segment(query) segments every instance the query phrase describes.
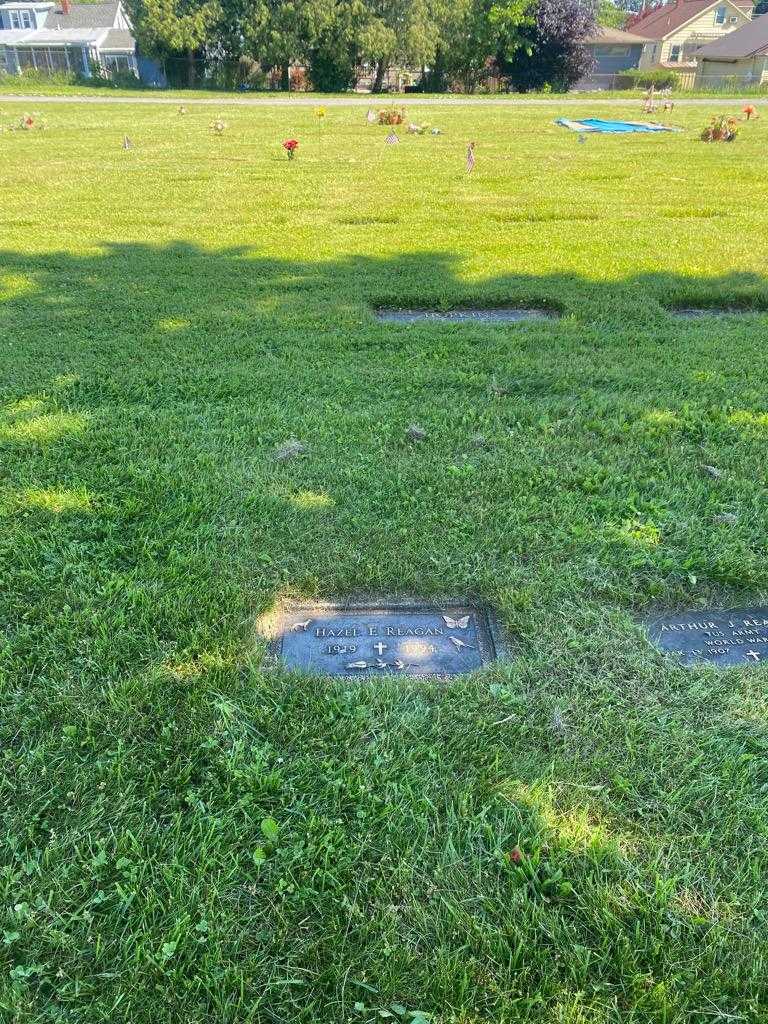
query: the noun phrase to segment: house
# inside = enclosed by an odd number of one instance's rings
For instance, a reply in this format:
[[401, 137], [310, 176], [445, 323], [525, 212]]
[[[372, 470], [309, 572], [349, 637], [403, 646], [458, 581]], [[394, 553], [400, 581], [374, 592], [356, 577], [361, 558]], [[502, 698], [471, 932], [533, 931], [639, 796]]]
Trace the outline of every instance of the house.
[[651, 40], [643, 36], [615, 28], [599, 27], [594, 35], [586, 38], [584, 42], [592, 53], [595, 62], [593, 71], [573, 87], [578, 90], [610, 89], [614, 86], [616, 77], [620, 72], [638, 67], [644, 50]]
[[26, 2], [22, 0], [0, 3], [0, 73], [18, 74], [28, 69], [49, 73], [63, 71], [91, 77], [95, 68], [103, 68], [107, 72], [126, 72], [139, 76], [139, 60], [130, 22], [119, 0], [102, 3], [73, 3], [68, 0], [60, 0], [60, 4], [49, 2]]
[[761, 16], [719, 40], [706, 45], [698, 51], [697, 85], [704, 87], [716, 86], [726, 79], [735, 79], [746, 85], [758, 85], [768, 81], [768, 17]]
[[748, 23], [751, 18], [754, 4], [752, 0], [674, 0], [674, 2], [650, 8], [629, 18], [626, 25], [627, 30], [649, 38], [652, 42], [644, 48], [640, 68], [655, 66], [673, 68], [695, 67], [697, 50], [702, 46], [718, 39]]

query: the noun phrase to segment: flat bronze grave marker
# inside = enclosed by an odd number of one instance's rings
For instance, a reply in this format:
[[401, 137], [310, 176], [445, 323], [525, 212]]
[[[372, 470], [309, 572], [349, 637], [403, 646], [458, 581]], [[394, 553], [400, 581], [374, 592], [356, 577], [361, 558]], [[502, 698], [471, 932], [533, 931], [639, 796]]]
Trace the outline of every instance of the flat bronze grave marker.
[[765, 314], [765, 310], [746, 307], [742, 308], [736, 307], [682, 307], [668, 310], [674, 317], [685, 319], [697, 319], [717, 317], [752, 316]]
[[694, 612], [657, 616], [647, 623], [648, 632], [653, 643], [665, 653], [676, 654], [684, 665], [713, 664], [723, 667], [758, 664], [768, 660], [768, 608], [755, 607], [737, 609]]
[[526, 321], [543, 321], [557, 318], [557, 314], [549, 310], [537, 308], [508, 307], [510, 308], [461, 308], [444, 311], [424, 309], [408, 309], [380, 308], [375, 311], [378, 321], [405, 324], [421, 322], [450, 323], [516, 323]]
[[334, 603], [294, 604], [281, 610], [270, 628], [270, 654], [289, 668], [324, 675], [348, 677], [406, 676], [415, 677], [453, 676], [473, 671], [503, 655], [504, 647], [494, 616], [489, 609], [466, 603], [452, 603], [382, 602], [353, 604]]

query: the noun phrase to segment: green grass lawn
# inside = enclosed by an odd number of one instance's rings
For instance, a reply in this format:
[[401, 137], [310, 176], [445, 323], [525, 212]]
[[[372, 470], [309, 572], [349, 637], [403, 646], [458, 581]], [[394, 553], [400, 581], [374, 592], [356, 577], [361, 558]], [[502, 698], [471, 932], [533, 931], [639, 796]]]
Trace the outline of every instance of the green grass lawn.
[[[586, 139], [553, 126], [558, 109], [435, 109], [423, 113], [445, 133], [387, 146], [359, 109], [332, 109], [320, 128], [310, 109], [229, 109], [221, 139], [209, 132], [212, 110], [60, 105], [42, 111], [47, 130], [0, 135], [0, 687], [0, 888], [0, 1020], [14, 1024], [284, 1024], [400, 1021], [439, 1024], [704, 1024], [767, 1021], [768, 703], [763, 670], [678, 669], [651, 649], [637, 621], [654, 609], [757, 603], [768, 596], [765, 514], [768, 429], [764, 188], [768, 117], [749, 125], [734, 145], [708, 146], [696, 140], [708, 110], [675, 111], [681, 135]], [[256, 620], [284, 597], [354, 595], [372, 591], [427, 596], [469, 592], [495, 605], [517, 644], [517, 660], [453, 682], [331, 682], [263, 669]], [[379, 324], [371, 314], [376, 304], [453, 306], [465, 303], [552, 305], [561, 320], [505, 327]], [[677, 322], [666, 307], [720, 303], [753, 309], [751, 315]], [[273, 453], [292, 438], [306, 449], [282, 464]], [[477, 140], [477, 171], [464, 174], [467, 140]], [[290, 164], [279, 144], [294, 135], [301, 144]], [[24, 108], [5, 103], [0, 120], [11, 124]], [[412, 422], [428, 433], [420, 444], [405, 436]]]

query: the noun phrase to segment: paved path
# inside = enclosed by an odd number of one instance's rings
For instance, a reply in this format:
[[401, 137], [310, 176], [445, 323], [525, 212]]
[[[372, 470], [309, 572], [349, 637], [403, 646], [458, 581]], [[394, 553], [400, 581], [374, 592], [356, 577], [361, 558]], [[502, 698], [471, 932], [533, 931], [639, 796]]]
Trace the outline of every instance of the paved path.
[[[214, 96], [202, 98], [186, 98], [183, 92], [174, 97], [163, 96], [61, 95], [0, 95], [0, 102], [19, 102], [31, 105], [47, 103], [119, 104], [127, 103], [152, 105], [217, 106], [223, 105], [281, 107], [311, 106], [340, 107], [347, 106], [366, 107], [380, 103], [393, 102], [392, 97], [382, 96], [319, 97], [298, 95], [286, 96]], [[616, 98], [592, 93], [583, 93], [578, 95], [557, 98], [527, 97], [521, 95], [492, 97], [465, 96], [421, 97], [414, 95], [398, 98], [395, 102], [415, 106], [504, 106], [509, 108], [540, 106], [635, 106], [640, 107], [641, 96]], [[755, 100], [731, 96], [711, 96], [707, 97], [674, 98], [676, 106], [744, 105]]]

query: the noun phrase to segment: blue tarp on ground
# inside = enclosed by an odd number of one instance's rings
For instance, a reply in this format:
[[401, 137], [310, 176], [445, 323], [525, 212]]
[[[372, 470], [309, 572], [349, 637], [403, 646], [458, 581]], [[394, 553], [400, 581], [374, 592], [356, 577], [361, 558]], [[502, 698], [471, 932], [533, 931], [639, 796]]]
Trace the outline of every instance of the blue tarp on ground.
[[561, 118], [554, 123], [578, 132], [623, 133], [642, 133], [668, 131], [679, 131], [679, 128], [654, 123], [626, 121], [616, 121], [591, 118], [580, 120], [573, 120]]

